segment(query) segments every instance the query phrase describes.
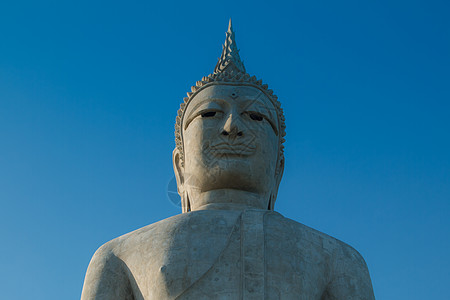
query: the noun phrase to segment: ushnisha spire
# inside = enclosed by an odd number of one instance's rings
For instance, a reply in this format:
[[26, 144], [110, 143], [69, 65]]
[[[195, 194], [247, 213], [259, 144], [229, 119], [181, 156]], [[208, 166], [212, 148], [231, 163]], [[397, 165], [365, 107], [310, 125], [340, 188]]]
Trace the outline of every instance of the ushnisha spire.
[[240, 58], [238, 49], [236, 43], [235, 38], [235, 34], [232, 27], [232, 21], [230, 17], [228, 30], [226, 33], [226, 38], [223, 47], [222, 53], [216, 66], [213, 73], [220, 73], [224, 72], [233, 73], [246, 73], [244, 65]]

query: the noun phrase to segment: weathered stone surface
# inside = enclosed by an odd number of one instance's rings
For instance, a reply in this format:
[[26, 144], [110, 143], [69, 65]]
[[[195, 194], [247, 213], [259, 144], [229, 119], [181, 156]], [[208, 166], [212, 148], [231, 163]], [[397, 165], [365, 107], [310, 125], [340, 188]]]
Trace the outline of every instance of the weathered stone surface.
[[289, 219], [273, 211], [279, 184], [283, 173], [284, 116], [279, 102], [266, 85], [247, 74], [239, 56], [230, 22], [224, 49], [214, 72], [196, 84], [181, 106], [176, 121], [176, 148], [173, 154], [174, 169], [177, 179], [178, 191], [182, 199], [183, 213], [150, 225], [110, 241], [98, 249], [90, 263], [83, 288], [82, 299], [110, 300], [171, 299], [284, 299], [329, 300], [374, 299], [370, 278], [365, 262], [358, 252], [343, 242]]
[[92, 259], [83, 294], [84, 299], [306, 299], [371, 299], [372, 289], [366, 265], [359, 253], [346, 244], [313, 229], [288, 219], [273, 211], [252, 209], [243, 211], [235, 210], [201, 210], [178, 215], [140, 229], [116, 239], [102, 246], [96, 253]]

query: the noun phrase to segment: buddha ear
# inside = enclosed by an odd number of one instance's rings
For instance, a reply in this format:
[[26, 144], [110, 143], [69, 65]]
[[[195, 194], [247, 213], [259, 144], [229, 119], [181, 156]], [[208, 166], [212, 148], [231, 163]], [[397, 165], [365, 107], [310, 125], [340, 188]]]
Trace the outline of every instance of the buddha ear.
[[274, 204], [276, 200], [279, 186], [283, 175], [285, 162], [284, 155], [283, 155], [279, 163], [279, 165], [277, 168], [275, 176], [275, 183], [270, 196], [269, 202], [268, 209], [273, 211], [274, 209]]
[[177, 189], [178, 193], [182, 198], [182, 196], [184, 192], [184, 167], [182, 166], [181, 155], [179, 149], [175, 148], [173, 152], [173, 166], [177, 184]]
[[277, 190], [282, 178], [284, 172], [285, 160], [284, 156], [283, 154], [280, 160], [278, 168], [276, 174], [276, 182]]
[[176, 179], [177, 183], [177, 189], [179, 196], [180, 194], [181, 200], [182, 212], [185, 213], [191, 211], [189, 197], [187, 192], [185, 189], [184, 184], [185, 180], [184, 176], [185, 174], [180, 152], [179, 149], [175, 148], [173, 152], [173, 166]]

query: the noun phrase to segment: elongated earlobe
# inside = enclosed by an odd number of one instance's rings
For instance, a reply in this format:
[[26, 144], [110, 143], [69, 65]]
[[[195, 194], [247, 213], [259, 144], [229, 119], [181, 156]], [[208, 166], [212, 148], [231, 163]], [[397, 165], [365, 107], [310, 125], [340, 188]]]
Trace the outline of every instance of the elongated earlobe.
[[191, 211], [189, 197], [187, 191], [184, 191], [181, 197], [182, 199], [182, 213], [186, 213]]
[[274, 209], [272, 202], [273, 203], [272, 197], [273, 199], [273, 197], [274, 196], [270, 195], [267, 209], [273, 211]]
[[270, 195], [268, 206], [268, 210], [274, 210], [274, 206], [277, 196], [279, 186], [283, 175], [284, 169], [284, 165], [285, 161], [284, 160], [284, 156], [283, 156], [280, 162], [280, 164], [275, 176], [275, 185]]
[[184, 168], [182, 164], [180, 152], [178, 148], [175, 148], [173, 152], [173, 166], [176, 179], [177, 183], [177, 191], [181, 198], [182, 212], [189, 212], [190, 210], [190, 205], [189, 198], [187, 192], [184, 187]]

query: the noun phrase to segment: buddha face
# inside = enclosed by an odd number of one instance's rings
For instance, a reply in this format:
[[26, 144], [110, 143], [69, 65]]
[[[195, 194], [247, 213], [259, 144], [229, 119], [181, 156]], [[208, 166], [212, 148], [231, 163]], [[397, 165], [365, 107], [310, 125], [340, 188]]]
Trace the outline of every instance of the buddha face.
[[[271, 192], [278, 187], [279, 179], [276, 175], [276, 170], [279, 147], [279, 139], [277, 111], [265, 94], [255, 87], [247, 86], [221, 85], [213, 85], [204, 89], [189, 102], [182, 121], [182, 127], [184, 154], [184, 167], [176, 166], [182, 177], [178, 181], [189, 194], [191, 206], [196, 206], [196, 194], [217, 190], [238, 190], [263, 196], [261, 202], [255, 206], [266, 210]], [[174, 154], [174, 165], [176, 159]]]

